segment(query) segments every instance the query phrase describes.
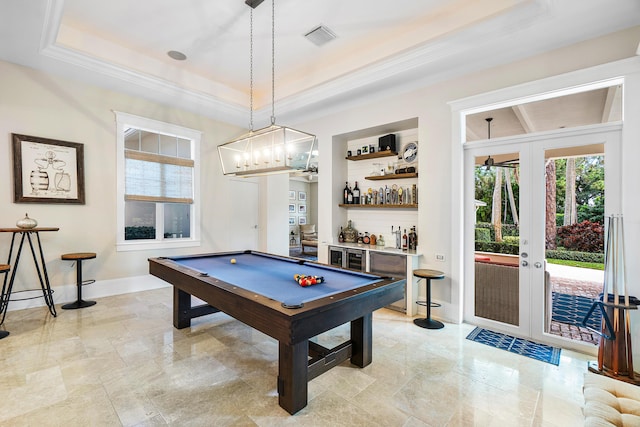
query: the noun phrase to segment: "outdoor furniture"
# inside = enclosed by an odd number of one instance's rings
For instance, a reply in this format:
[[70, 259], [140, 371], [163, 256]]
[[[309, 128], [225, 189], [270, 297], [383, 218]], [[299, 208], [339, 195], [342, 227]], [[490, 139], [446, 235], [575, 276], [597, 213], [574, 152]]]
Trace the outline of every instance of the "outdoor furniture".
[[315, 224], [309, 224], [305, 225], [300, 225], [300, 233], [301, 249], [304, 254], [305, 251], [305, 246], [317, 248], [318, 243], [318, 239]]
[[519, 268], [518, 264], [513, 264], [493, 261], [481, 260], [477, 259], [475, 262], [475, 315], [480, 317], [514, 325], [519, 325]]

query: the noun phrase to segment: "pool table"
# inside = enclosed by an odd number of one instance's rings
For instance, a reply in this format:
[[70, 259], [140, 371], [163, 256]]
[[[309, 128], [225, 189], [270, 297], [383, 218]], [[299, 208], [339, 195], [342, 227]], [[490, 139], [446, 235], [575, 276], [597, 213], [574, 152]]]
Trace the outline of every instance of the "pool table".
[[[348, 270], [304, 260], [247, 250], [245, 251], [149, 259], [149, 272], [173, 285], [173, 324], [178, 329], [189, 327], [192, 318], [221, 311], [277, 340], [279, 344], [279, 370], [277, 384], [280, 405], [292, 415], [307, 405], [307, 382], [348, 359], [357, 366], [364, 367], [372, 362], [372, 312], [403, 298], [405, 281]], [[331, 349], [325, 348], [309, 339], [350, 321], [350, 340]], [[323, 283], [302, 287], [294, 279], [295, 274], [324, 277]], [[192, 295], [208, 304], [192, 306], [191, 299]]]

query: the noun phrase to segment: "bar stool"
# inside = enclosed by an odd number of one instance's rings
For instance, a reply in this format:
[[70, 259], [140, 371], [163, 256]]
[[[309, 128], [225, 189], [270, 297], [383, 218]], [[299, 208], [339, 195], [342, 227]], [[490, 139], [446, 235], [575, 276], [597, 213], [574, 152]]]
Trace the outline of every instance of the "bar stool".
[[[10, 269], [10, 265], [6, 264], [0, 264], [0, 273], [8, 273]], [[7, 331], [0, 331], [0, 339], [6, 338], [9, 334], [9, 332]], [[0, 301], [0, 304], [4, 303], [2, 302], [4, 301]]]
[[426, 318], [422, 319], [414, 319], [414, 324], [420, 327], [428, 329], [440, 329], [444, 327], [444, 323], [431, 319], [431, 307], [440, 307], [440, 304], [431, 302], [431, 280], [443, 279], [445, 277], [443, 272], [435, 270], [425, 269], [418, 269], [413, 271], [413, 275], [426, 280], [426, 301], [416, 301], [417, 305], [426, 306], [427, 314]]
[[94, 283], [96, 280], [88, 280], [83, 282], [82, 277], [82, 261], [96, 258], [96, 253], [86, 252], [81, 253], [75, 253], [63, 254], [61, 257], [62, 260], [72, 261], [76, 261], [77, 281], [77, 301], [72, 303], [66, 304], [61, 307], [63, 309], [76, 309], [88, 307], [96, 304], [96, 301], [84, 301], [82, 298], [82, 286], [87, 284]]

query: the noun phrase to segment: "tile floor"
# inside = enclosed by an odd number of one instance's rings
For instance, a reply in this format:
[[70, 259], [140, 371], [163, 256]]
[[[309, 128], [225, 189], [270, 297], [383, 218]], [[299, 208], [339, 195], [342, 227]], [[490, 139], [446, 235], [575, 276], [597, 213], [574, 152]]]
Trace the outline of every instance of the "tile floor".
[[[362, 370], [343, 364], [309, 382], [309, 405], [293, 417], [279, 407], [275, 390], [277, 369], [277, 342], [221, 313], [194, 320], [193, 327], [178, 331], [172, 327], [171, 287], [157, 290], [98, 299], [98, 305], [77, 311], [60, 310], [57, 319], [50, 316], [45, 307], [9, 312], [4, 326], [12, 335], [0, 341], [0, 426], [282, 426], [578, 426], [582, 425], [582, 382], [590, 356], [563, 350], [559, 367], [465, 340], [473, 326], [447, 324], [443, 330], [423, 330], [399, 312], [383, 309], [374, 313], [374, 334], [373, 363]], [[344, 326], [318, 338], [326, 346], [349, 333]]]

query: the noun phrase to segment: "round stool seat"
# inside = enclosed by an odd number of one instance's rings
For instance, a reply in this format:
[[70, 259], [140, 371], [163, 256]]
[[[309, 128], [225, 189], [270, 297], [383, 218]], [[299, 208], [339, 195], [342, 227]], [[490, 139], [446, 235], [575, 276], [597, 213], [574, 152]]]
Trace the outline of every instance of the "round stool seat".
[[425, 269], [418, 269], [413, 272], [414, 276], [427, 279], [443, 279], [445, 276], [443, 272], [437, 270]]
[[96, 258], [96, 253], [88, 252], [81, 252], [79, 253], [70, 253], [61, 255], [61, 259], [64, 260], [84, 260]]
[[431, 319], [431, 307], [440, 307], [440, 304], [431, 302], [431, 280], [443, 279], [445, 276], [443, 272], [437, 270], [427, 269], [418, 269], [413, 272], [414, 276], [426, 280], [426, 289], [427, 301], [416, 301], [416, 304], [426, 306], [427, 310], [427, 318], [414, 319], [414, 324], [420, 327], [428, 329], [440, 329], [444, 327], [443, 323], [433, 319]]
[[83, 281], [82, 276], [82, 261], [96, 258], [96, 253], [90, 252], [79, 252], [77, 253], [69, 253], [61, 255], [61, 260], [72, 261], [76, 261], [77, 291], [77, 301], [69, 304], [62, 305], [62, 309], [76, 309], [88, 307], [96, 304], [95, 301], [82, 300], [82, 286], [96, 282], [92, 280]]

